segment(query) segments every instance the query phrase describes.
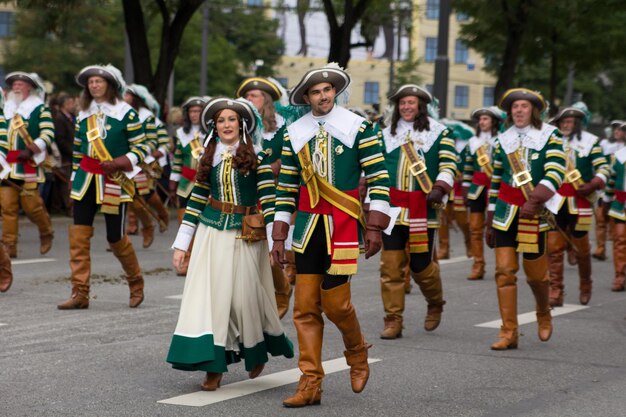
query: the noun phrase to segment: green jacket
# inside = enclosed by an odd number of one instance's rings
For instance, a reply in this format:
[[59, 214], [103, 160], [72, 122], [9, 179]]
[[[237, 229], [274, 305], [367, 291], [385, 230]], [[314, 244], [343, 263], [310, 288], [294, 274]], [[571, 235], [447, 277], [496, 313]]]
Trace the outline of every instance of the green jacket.
[[[427, 174], [433, 183], [438, 180], [443, 180], [452, 187], [457, 173], [457, 153], [454, 139], [450, 137], [451, 130], [444, 125], [429, 117], [430, 125], [430, 130], [421, 132], [413, 130], [412, 125], [405, 123], [399, 122], [395, 136], [391, 132], [391, 126], [383, 129], [385, 165], [389, 173], [391, 187], [395, 188], [401, 191], [422, 191], [416, 178], [411, 173], [409, 168], [411, 164], [401, 147], [409, 137], [419, 155], [424, 157], [427, 168]], [[439, 228], [436, 210], [428, 207], [428, 228]], [[395, 224], [409, 226], [409, 216], [408, 209], [402, 208]]]
[[[103, 197], [105, 179], [103, 175], [88, 173], [80, 167], [81, 160], [85, 155], [92, 158], [96, 157], [92, 146], [87, 139], [87, 119], [93, 114], [101, 114], [99, 125], [103, 141], [112, 158], [126, 155], [135, 166], [142, 162], [149, 153], [149, 147], [146, 143], [146, 138], [142, 124], [135, 110], [122, 100], [118, 100], [116, 104], [102, 103], [99, 107], [93, 100], [89, 109], [80, 112], [77, 119], [76, 130], [73, 148], [73, 166], [71, 199], [82, 200], [92, 180], [96, 180], [96, 202], [101, 205]], [[132, 201], [131, 197], [122, 190], [121, 195], [121, 202]]]
[[[507, 231], [516, 217], [519, 207], [505, 202], [499, 198], [501, 182], [514, 187], [512, 170], [507, 155], [514, 152], [521, 152], [521, 159], [531, 175], [533, 185], [542, 184], [556, 192], [563, 182], [565, 171], [565, 157], [561, 135], [555, 127], [543, 123], [541, 129], [532, 128], [524, 133], [519, 133], [514, 126], [498, 136], [493, 158], [494, 168], [489, 195], [489, 211], [495, 211], [493, 222], [493, 227], [498, 230]], [[544, 231], [549, 229], [548, 224], [543, 220], [539, 230]]]
[[181, 126], [176, 132], [176, 142], [170, 180], [178, 182], [177, 195], [184, 198], [188, 198], [194, 185], [194, 181], [186, 178], [182, 176], [183, 166], [192, 170], [197, 170], [198, 166], [198, 161], [192, 157], [192, 151], [191, 142], [196, 137], [199, 141], [201, 146], [203, 146], [204, 135], [201, 131], [199, 125], [193, 125], [187, 134]]
[[625, 205], [614, 198], [615, 191], [626, 192], [626, 147], [623, 147], [614, 154], [614, 159], [608, 184], [607, 183], [605, 201], [611, 202], [609, 216], [622, 221], [626, 221]]
[[476, 152], [480, 147], [484, 147], [490, 160], [490, 165], [493, 166], [493, 151], [496, 140], [495, 137], [488, 138], [484, 136], [480, 137], [472, 137], [468, 142], [466, 149], [463, 167], [463, 186], [469, 188], [468, 199], [475, 200], [479, 198], [485, 187], [485, 186], [475, 184], [472, 182], [474, 173], [477, 172], [485, 172], [485, 168], [480, 166]]
[[284, 134], [286, 130], [286, 126], [284, 118], [279, 114], [277, 112], [276, 117], [277, 125], [277, 129], [275, 132], [265, 133], [263, 135], [263, 140], [261, 145], [264, 151], [268, 157], [268, 162], [271, 164], [280, 159]]

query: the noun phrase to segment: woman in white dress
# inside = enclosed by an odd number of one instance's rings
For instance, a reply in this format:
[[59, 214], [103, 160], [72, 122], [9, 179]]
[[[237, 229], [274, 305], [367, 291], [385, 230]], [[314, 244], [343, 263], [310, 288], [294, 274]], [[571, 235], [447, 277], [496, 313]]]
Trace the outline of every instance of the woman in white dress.
[[293, 345], [285, 335], [277, 313], [267, 242], [263, 240], [252, 242], [241, 239], [243, 215], [256, 213], [260, 209], [269, 230], [274, 216], [275, 187], [271, 168], [264, 151], [255, 149], [251, 136], [258, 124], [252, 106], [244, 99], [217, 98], [210, 101], [203, 110], [201, 122], [208, 133], [195, 184], [174, 245], [173, 265], [180, 270], [192, 236], [196, 234], [185, 284], [179, 318], [166, 360], [176, 369], [207, 372], [202, 389], [212, 391], [218, 388], [228, 364], [244, 360], [250, 378], [255, 378], [261, 373], [269, 355], [293, 358]]

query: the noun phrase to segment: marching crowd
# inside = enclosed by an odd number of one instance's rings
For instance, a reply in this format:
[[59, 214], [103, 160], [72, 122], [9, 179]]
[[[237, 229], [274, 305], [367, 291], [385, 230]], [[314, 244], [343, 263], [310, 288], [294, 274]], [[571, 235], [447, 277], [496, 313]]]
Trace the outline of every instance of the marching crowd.
[[[471, 124], [438, 117], [437, 101], [426, 89], [414, 84], [402, 85], [392, 93], [387, 117], [370, 119], [359, 110], [342, 107], [338, 100], [350, 85], [350, 74], [333, 64], [308, 71], [289, 93], [272, 78], [252, 77], [243, 81], [232, 97], [190, 97], [181, 104], [181, 125], [169, 131], [158, 103], [144, 85], [126, 84], [119, 70], [109, 64], [84, 67], [75, 77], [82, 91], [78, 100], [62, 93], [46, 104], [43, 83], [37, 74], [18, 71], [7, 74], [0, 118], [0, 207], [2, 215], [2, 243], [0, 247], [0, 292], [9, 291], [13, 278], [10, 259], [18, 256], [18, 221], [20, 208], [39, 229], [40, 254], [46, 254], [53, 244], [54, 230], [45, 202], [51, 193], [50, 205], [74, 218], [69, 228], [70, 297], [57, 306], [63, 311], [90, 307], [91, 244], [96, 213], [104, 214], [107, 243], [124, 270], [129, 286], [129, 307], [136, 308], [144, 301], [144, 283], [140, 263], [128, 234], [142, 233], [144, 249], [154, 242], [156, 224], [163, 233], [170, 224], [168, 204], [177, 207], [178, 228], [171, 259], [177, 274], [186, 277], [180, 311], [166, 360], [176, 369], [205, 372], [202, 390], [217, 390], [230, 364], [243, 361], [251, 379], [260, 375], [269, 356], [294, 357], [294, 347], [280, 324], [294, 293], [293, 319], [297, 333], [298, 365], [302, 373], [296, 392], [282, 402], [285, 407], [302, 407], [321, 403], [323, 377], [322, 352], [325, 315], [341, 332], [354, 393], [362, 392], [369, 378], [368, 344], [351, 301], [351, 277], [357, 273], [360, 253], [368, 258], [380, 251], [380, 282], [384, 317], [381, 339], [402, 338], [405, 298], [413, 280], [426, 300], [425, 331], [433, 331], [440, 325], [445, 303], [439, 260], [449, 257], [449, 227], [454, 221], [462, 233], [468, 257], [474, 258], [468, 280], [482, 280], [487, 274], [483, 245], [495, 250], [495, 276], [502, 326], [491, 350], [515, 349], [518, 345], [517, 278], [520, 266], [535, 298], [539, 340], [548, 342], [552, 333], [551, 308], [564, 305], [564, 259], [578, 266], [580, 304], [589, 304], [592, 293], [591, 257], [607, 260], [607, 232], [613, 241], [614, 291], [624, 291], [626, 278], [626, 146], [626, 122], [611, 121], [609, 138], [601, 139], [587, 130], [591, 115], [583, 102], [561, 109], [551, 120], [546, 117], [548, 105], [540, 93], [524, 88], [509, 89], [495, 106], [473, 110]], [[597, 248], [592, 254], [589, 233], [595, 223]]]

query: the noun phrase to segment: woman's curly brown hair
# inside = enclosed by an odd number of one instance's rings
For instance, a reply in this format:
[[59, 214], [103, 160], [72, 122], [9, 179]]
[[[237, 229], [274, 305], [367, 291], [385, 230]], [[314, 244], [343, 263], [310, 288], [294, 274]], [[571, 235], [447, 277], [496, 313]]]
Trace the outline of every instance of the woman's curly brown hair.
[[[430, 130], [430, 125], [428, 117], [427, 103], [423, 99], [418, 99], [418, 114], [413, 124], [413, 129], [420, 132], [425, 130], [428, 131]], [[397, 130], [397, 126], [400, 119], [401, 118], [399, 110], [399, 99], [394, 108], [392, 116], [391, 125], [391, 134], [395, 136]]]
[[[257, 160], [251, 137], [247, 132], [243, 132], [243, 126], [241, 121], [241, 117], [237, 112], [241, 135], [245, 135], [246, 143], [240, 143], [236, 153], [233, 157], [233, 167], [237, 169], [241, 175], [246, 175], [251, 171], [256, 169], [257, 165]], [[197, 177], [198, 182], [208, 183], [209, 182], [213, 159], [217, 145], [217, 133], [213, 132], [215, 138], [211, 138], [199, 162]], [[213, 122], [215, 124], [223, 110], [221, 110], [214, 115]]]

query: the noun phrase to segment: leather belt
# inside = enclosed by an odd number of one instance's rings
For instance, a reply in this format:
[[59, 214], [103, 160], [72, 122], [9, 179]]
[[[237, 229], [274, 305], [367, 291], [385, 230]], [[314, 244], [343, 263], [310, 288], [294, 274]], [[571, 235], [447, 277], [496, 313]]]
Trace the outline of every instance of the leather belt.
[[210, 198], [209, 203], [211, 207], [217, 210], [226, 214], [246, 214], [244, 215], [254, 214], [258, 211], [256, 206], [248, 206], [236, 205], [232, 203], [226, 202], [221, 201]]

